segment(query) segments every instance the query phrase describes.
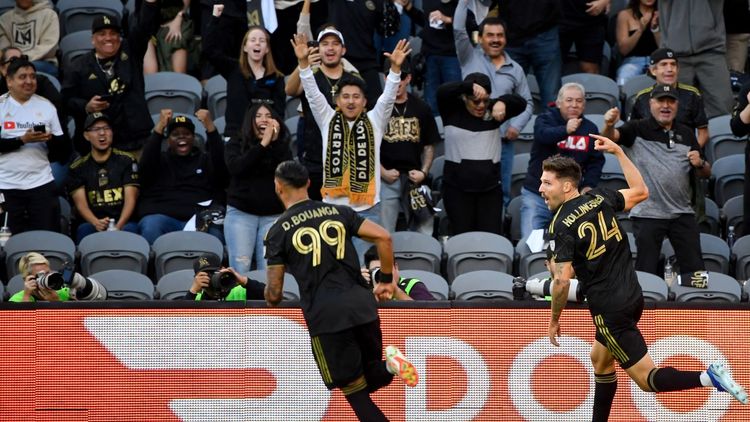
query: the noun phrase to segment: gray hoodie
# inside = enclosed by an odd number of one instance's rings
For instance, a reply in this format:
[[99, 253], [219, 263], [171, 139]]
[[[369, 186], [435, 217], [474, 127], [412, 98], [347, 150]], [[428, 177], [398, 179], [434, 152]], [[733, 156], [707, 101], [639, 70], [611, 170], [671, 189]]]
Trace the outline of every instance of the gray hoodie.
[[697, 54], [712, 50], [719, 53], [726, 53], [725, 28], [723, 12], [723, 6], [724, 0], [659, 0], [659, 20], [662, 33], [661, 46], [671, 48], [679, 57]]

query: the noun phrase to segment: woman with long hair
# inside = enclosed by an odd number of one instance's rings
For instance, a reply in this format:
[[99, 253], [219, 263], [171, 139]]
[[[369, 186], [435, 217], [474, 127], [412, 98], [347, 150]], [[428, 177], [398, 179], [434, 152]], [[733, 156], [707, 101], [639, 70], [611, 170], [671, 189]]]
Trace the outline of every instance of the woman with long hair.
[[645, 74], [649, 64], [649, 56], [658, 47], [660, 39], [658, 15], [656, 0], [630, 0], [628, 6], [619, 12], [617, 18], [616, 31], [617, 47], [624, 60], [617, 71], [617, 81], [620, 86], [624, 85], [627, 80], [641, 74]]
[[217, 5], [214, 9], [214, 13], [205, 35], [204, 46], [204, 53], [213, 66], [227, 80], [227, 105], [225, 114], [226, 122], [225, 136], [235, 136], [242, 126], [244, 112], [251, 104], [266, 103], [283, 119], [285, 104], [284, 75], [277, 70], [271, 51], [270, 36], [264, 28], [259, 26], [250, 26], [242, 41], [239, 57], [225, 54], [223, 46], [232, 45], [226, 38], [232, 35], [223, 29], [221, 14], [224, 8]]
[[230, 182], [227, 194], [227, 210], [224, 224], [225, 238], [228, 250], [230, 266], [240, 273], [247, 273], [251, 267], [254, 256], [258, 270], [266, 267], [263, 255], [263, 240], [269, 228], [284, 209], [282, 204], [276, 196], [274, 186], [274, 172], [277, 165], [286, 160], [292, 159], [289, 132], [276, 112], [266, 104], [253, 104], [245, 114], [241, 131], [230, 139], [225, 148], [225, 160], [230, 176]]

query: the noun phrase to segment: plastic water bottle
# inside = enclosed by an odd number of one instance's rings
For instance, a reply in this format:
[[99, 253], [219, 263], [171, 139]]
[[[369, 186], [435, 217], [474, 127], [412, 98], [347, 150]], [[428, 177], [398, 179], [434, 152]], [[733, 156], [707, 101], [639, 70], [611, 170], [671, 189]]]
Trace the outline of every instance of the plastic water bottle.
[[0, 227], [0, 247], [4, 248], [8, 240], [11, 236], [12, 234], [8, 226], [4, 226]]
[[734, 226], [729, 226], [728, 229], [726, 240], [729, 247], [732, 248], [734, 243], [736, 239]]
[[118, 230], [116, 226], [116, 220], [114, 219], [110, 219], [107, 231], [116, 231]]
[[670, 286], [671, 286], [674, 280], [674, 274], [671, 259], [667, 259], [665, 262], [664, 271], [664, 278], [666, 283]]

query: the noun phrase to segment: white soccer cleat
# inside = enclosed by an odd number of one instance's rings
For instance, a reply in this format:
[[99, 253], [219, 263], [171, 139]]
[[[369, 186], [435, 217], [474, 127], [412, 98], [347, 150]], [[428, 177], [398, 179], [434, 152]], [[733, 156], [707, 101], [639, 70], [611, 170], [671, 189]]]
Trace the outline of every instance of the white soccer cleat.
[[718, 391], [725, 391], [732, 395], [736, 399], [742, 403], [747, 405], [749, 402], [747, 393], [743, 387], [734, 381], [732, 377], [724, 367], [725, 366], [721, 363], [716, 362], [711, 364], [706, 371], [715, 387], [716, 387]]
[[410, 387], [415, 387], [418, 382], [418, 375], [416, 369], [412, 363], [406, 359], [398, 348], [394, 346], [387, 346], [385, 350], [386, 358], [386, 367], [391, 374], [396, 375], [403, 380], [406, 385]]

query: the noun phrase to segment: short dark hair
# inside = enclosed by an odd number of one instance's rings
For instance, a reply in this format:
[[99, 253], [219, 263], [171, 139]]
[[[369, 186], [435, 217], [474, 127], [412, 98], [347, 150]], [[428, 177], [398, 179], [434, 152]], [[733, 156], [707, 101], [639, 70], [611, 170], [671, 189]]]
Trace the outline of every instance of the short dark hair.
[[377, 246], [373, 245], [365, 252], [364, 257], [365, 267], [369, 269], [370, 263], [375, 260], [380, 260], [377, 250]]
[[557, 154], [548, 158], [543, 161], [543, 171], [551, 172], [556, 174], [557, 178], [562, 179], [568, 179], [572, 181], [576, 187], [578, 186], [582, 176], [581, 166], [573, 159], [569, 157]]
[[364, 95], [366, 96], [367, 91], [365, 82], [361, 78], [348, 74], [344, 74], [340, 80], [338, 84], [339, 89], [337, 91], [335, 96], [338, 97], [342, 91], [345, 86], [355, 86], [359, 87]]
[[507, 28], [505, 21], [499, 17], [492, 16], [484, 19], [479, 25], [478, 32], [479, 30], [479, 35], [483, 35], [485, 26], [499, 25], [503, 27], [503, 30], [506, 30]]
[[13, 77], [21, 68], [30, 67], [36, 72], [36, 68], [34, 64], [27, 59], [22, 58], [18, 58], [10, 62], [7, 69], [6, 73], [8, 78]]
[[293, 160], [288, 160], [279, 164], [276, 168], [274, 176], [285, 184], [297, 188], [302, 188], [306, 187], [309, 179], [309, 174], [307, 169], [301, 164]]

